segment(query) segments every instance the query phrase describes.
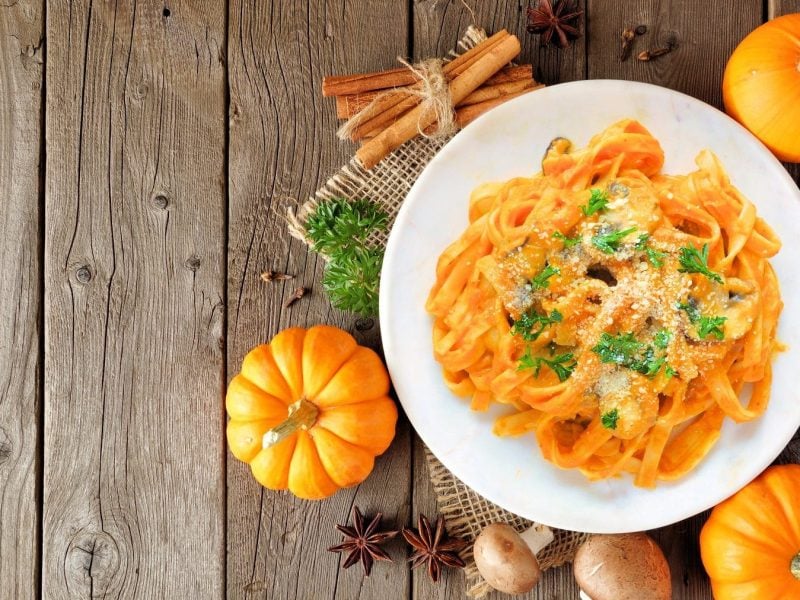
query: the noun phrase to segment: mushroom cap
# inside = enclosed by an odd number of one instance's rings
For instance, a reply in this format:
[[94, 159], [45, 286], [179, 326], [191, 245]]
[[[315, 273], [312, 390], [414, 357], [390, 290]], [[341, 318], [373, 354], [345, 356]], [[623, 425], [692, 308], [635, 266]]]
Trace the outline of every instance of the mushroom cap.
[[575, 578], [583, 592], [593, 600], [671, 600], [671, 581], [669, 567], [663, 553], [659, 547], [650, 537], [643, 533], [615, 535], [593, 535], [579, 549], [574, 559], [573, 570]]
[[484, 528], [475, 541], [473, 551], [477, 568], [488, 584], [499, 591], [510, 594], [520, 594], [528, 592], [538, 583], [541, 573], [538, 561], [534, 553], [515, 530], [507, 524], [495, 523]]

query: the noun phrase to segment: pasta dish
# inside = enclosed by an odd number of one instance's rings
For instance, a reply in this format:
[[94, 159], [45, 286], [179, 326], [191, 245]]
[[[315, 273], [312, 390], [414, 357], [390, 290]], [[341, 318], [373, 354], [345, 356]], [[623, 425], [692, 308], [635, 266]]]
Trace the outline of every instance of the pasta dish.
[[756, 418], [767, 408], [771, 382], [771, 360], [778, 347], [775, 330], [782, 305], [777, 279], [768, 259], [780, 250], [780, 241], [746, 198], [732, 185], [717, 158], [707, 149], [696, 156], [697, 170], [681, 177], [661, 174], [664, 154], [657, 140], [637, 121], [624, 119], [593, 137], [586, 148], [573, 150], [568, 139], [552, 140], [537, 175], [481, 185], [470, 196], [468, 229], [441, 254], [425, 309], [433, 316], [434, 351], [450, 390], [471, 400], [471, 409], [484, 411], [497, 402], [514, 410], [496, 421], [495, 433], [504, 437], [534, 432], [543, 456], [560, 468], [578, 468], [591, 480], [631, 473], [637, 486], [652, 487], [660, 480], [675, 480], [694, 468], [716, 443], [725, 416], [742, 423]]

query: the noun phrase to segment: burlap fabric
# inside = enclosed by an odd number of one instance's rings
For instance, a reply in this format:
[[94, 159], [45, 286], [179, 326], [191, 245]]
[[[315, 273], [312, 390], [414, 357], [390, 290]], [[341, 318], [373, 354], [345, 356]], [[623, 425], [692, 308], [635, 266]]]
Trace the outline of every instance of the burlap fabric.
[[[446, 136], [436, 139], [416, 138], [406, 143], [369, 171], [362, 168], [355, 158], [336, 173], [305, 203], [296, 210], [290, 209], [287, 216], [291, 234], [309, 244], [304, 227], [305, 219], [315, 211], [319, 203], [335, 197], [354, 199], [365, 198], [378, 203], [389, 216], [389, 227], [384, 231], [373, 233], [373, 238], [368, 240], [378, 246], [385, 246], [389, 232], [400, 206], [423, 169], [452, 136]], [[458, 479], [426, 448], [426, 458], [440, 513], [445, 517], [450, 534], [472, 541], [487, 524], [498, 522], [507, 523], [521, 532], [534, 524], [484, 499]], [[578, 547], [585, 538], [585, 534], [567, 531], [554, 530], [554, 540], [538, 554], [541, 566], [546, 569], [560, 565], [571, 560]], [[470, 547], [464, 554], [468, 593], [474, 597], [479, 597], [489, 591], [488, 585], [482, 580], [473, 561]], [[470, 27], [459, 45], [460, 51], [470, 48], [487, 37], [481, 29]]]

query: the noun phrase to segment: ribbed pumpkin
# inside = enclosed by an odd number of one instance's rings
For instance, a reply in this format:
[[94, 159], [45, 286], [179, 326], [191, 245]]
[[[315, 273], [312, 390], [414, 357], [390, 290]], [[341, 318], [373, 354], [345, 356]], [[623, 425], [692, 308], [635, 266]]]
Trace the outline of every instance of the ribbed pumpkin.
[[759, 138], [779, 159], [791, 162], [800, 162], [800, 14], [792, 14], [777, 18], [762, 25], [749, 34], [734, 51], [727, 65], [723, 80], [723, 97], [726, 111]]
[[240, 373], [233, 378], [227, 391], [226, 406], [230, 419], [227, 429], [229, 447], [236, 458], [249, 464], [256, 480], [268, 489], [279, 490], [288, 489], [299, 497], [307, 499], [326, 498], [338, 490], [361, 483], [373, 469], [375, 457], [386, 450], [394, 437], [397, 412], [394, 402], [388, 397], [389, 378], [383, 363], [374, 351], [358, 345], [352, 336], [338, 328], [321, 325], [309, 329], [295, 328], [286, 329], [274, 337], [268, 345], [259, 345], [245, 356]]
[[701, 533], [700, 544], [703, 563], [711, 581], [715, 600], [784, 600], [800, 598], [800, 465], [773, 466], [732, 497], [715, 507]]

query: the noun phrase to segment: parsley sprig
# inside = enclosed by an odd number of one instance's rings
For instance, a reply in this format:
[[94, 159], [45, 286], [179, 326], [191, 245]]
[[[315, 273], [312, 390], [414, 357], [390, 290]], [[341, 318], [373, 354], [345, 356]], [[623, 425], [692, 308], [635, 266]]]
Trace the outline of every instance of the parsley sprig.
[[582, 239], [580, 235], [571, 238], [560, 232], [557, 231], [553, 233], [552, 237], [561, 240], [563, 244], [565, 249], [571, 248], [580, 243]]
[[601, 415], [601, 423], [605, 428], [615, 430], [617, 426], [617, 424], [619, 417], [619, 412], [617, 408], [614, 408], [606, 412]]
[[[653, 345], [647, 344], [638, 340], [632, 332], [612, 335], [606, 332], [602, 333], [598, 343], [592, 348], [593, 352], [599, 356], [601, 362], [620, 365], [642, 374], [653, 379], [666, 364], [666, 355], [657, 353], [657, 348], [665, 349], [669, 342], [669, 332], [662, 330], [656, 334]], [[671, 368], [667, 375], [674, 375], [675, 371]]]
[[562, 321], [563, 315], [557, 310], [552, 310], [549, 315], [539, 313], [532, 308], [522, 314], [518, 320], [514, 321], [512, 328], [512, 332], [516, 335], [520, 335], [525, 341], [536, 341], [548, 326]]
[[638, 251], [644, 252], [648, 259], [651, 265], [657, 268], [661, 268], [663, 266], [666, 253], [662, 252], [651, 247], [648, 243], [650, 235], [645, 233], [640, 235], [634, 247]]
[[567, 353], [556, 355], [551, 358], [537, 356], [533, 357], [529, 346], [520, 358], [517, 368], [518, 372], [529, 368], [533, 370], [534, 377], [538, 377], [542, 366], [546, 366], [552, 370], [557, 376], [560, 382], [566, 381], [572, 374], [577, 365], [577, 362], [572, 353]]
[[719, 341], [724, 340], [724, 327], [727, 317], [719, 316], [702, 315], [694, 299], [690, 298], [688, 302], [678, 304], [677, 308], [686, 312], [690, 322], [696, 326], [699, 338], [705, 340], [708, 336], [712, 336]]
[[590, 197], [586, 205], [580, 205], [581, 210], [585, 216], [590, 216], [598, 212], [607, 210], [607, 205], [609, 202], [609, 198], [607, 193], [599, 189], [592, 189]]
[[560, 268], [548, 264], [542, 271], [531, 279], [531, 284], [534, 289], [543, 289], [549, 287], [549, 279], [555, 275], [560, 274]]
[[636, 226], [623, 230], [604, 233], [596, 233], [591, 239], [592, 244], [601, 251], [608, 254], [612, 254], [618, 250], [623, 238], [636, 231]]
[[384, 250], [373, 246], [367, 241], [370, 234], [375, 231], [385, 229], [388, 223], [388, 215], [374, 203], [365, 199], [351, 201], [344, 198], [334, 198], [319, 203], [315, 211], [306, 220], [305, 229], [315, 251], [324, 254], [330, 259], [326, 266], [323, 278], [323, 286], [335, 307], [365, 315], [377, 315], [379, 282]]
[[708, 263], [709, 249], [708, 244], [704, 244], [701, 250], [691, 246], [681, 247], [679, 251], [679, 257], [680, 267], [678, 271], [684, 273], [696, 273], [704, 275], [709, 279], [718, 283], [723, 283], [722, 276], [709, 268]]

